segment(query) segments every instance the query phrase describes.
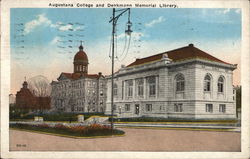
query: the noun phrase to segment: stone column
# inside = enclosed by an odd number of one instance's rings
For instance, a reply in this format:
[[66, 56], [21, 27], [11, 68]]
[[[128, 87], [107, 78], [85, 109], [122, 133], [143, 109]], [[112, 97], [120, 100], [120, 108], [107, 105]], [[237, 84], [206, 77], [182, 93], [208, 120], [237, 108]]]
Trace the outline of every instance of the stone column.
[[135, 79], [131, 80], [133, 81], [133, 93], [132, 98], [135, 99]]
[[127, 99], [126, 98], [126, 81], [124, 79], [123, 84], [124, 82], [123, 87], [124, 87], [123, 90], [123, 100]]
[[147, 81], [145, 76], [143, 79], [144, 83], [143, 84], [144, 89], [143, 87], [143, 98], [146, 99], [147, 97], [147, 84], [146, 83]]
[[158, 79], [160, 79], [158, 77], [160, 76], [155, 76], [156, 84], [156, 91], [155, 89], [156, 93], [155, 95], [156, 99], [158, 98], [158, 94], [159, 86], [158, 87], [159, 83]]

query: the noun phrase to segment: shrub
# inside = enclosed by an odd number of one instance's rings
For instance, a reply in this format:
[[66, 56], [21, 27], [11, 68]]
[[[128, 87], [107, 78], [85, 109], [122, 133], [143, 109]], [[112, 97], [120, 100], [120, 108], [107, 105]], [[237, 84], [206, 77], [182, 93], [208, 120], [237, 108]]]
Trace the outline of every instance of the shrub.
[[70, 130], [73, 132], [85, 133], [84, 132], [86, 128], [87, 127], [83, 126], [78, 125], [80, 126], [76, 126], [70, 127]]
[[61, 130], [63, 130], [70, 128], [62, 124], [56, 124], [53, 128]]
[[51, 127], [47, 124], [43, 123], [41, 124], [35, 126], [37, 126], [43, 128], [47, 128]]

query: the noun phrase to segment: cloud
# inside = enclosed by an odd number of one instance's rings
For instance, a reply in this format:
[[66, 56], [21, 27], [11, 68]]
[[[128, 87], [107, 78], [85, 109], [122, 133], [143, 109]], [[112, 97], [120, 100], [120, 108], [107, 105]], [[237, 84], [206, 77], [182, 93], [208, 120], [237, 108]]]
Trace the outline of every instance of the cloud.
[[51, 44], [55, 44], [59, 41], [57, 40], [61, 40], [61, 38], [57, 36], [49, 43]]
[[[139, 40], [140, 38], [145, 36], [145, 34], [141, 32], [132, 32], [131, 35], [132, 38], [136, 40]], [[124, 39], [126, 34], [124, 33], [122, 33], [117, 36], [117, 40]], [[109, 38], [107, 39], [110, 39], [110, 35]]]
[[42, 25], [50, 25], [52, 24], [51, 20], [48, 19], [45, 15], [46, 14], [40, 14], [35, 17], [37, 18], [31, 21], [26, 23], [24, 29], [24, 34], [28, 34], [34, 30], [36, 28]]
[[24, 30], [24, 34], [28, 34], [38, 27], [41, 26], [45, 26], [53, 28], [58, 28], [59, 31], [69, 31], [69, 30], [73, 31], [77, 31], [83, 29], [83, 26], [74, 26], [70, 24], [67, 24], [67, 25], [61, 22], [56, 22], [54, 25], [51, 20], [47, 18], [45, 14], [40, 14], [36, 16], [36, 19], [33, 19], [33, 20], [26, 23], [25, 26]]
[[235, 13], [240, 14], [241, 13], [241, 9], [235, 9]]
[[68, 31], [69, 29], [73, 29], [72, 25], [64, 25], [66, 26], [61, 26], [57, 28], [61, 31]]
[[166, 19], [162, 16], [158, 17], [158, 18], [153, 20], [150, 22], [145, 24], [146, 27], [152, 27], [156, 24], [158, 24], [165, 21]]
[[229, 13], [231, 9], [229, 8], [225, 8], [227, 9], [221, 9], [216, 12], [219, 14], [225, 14]]

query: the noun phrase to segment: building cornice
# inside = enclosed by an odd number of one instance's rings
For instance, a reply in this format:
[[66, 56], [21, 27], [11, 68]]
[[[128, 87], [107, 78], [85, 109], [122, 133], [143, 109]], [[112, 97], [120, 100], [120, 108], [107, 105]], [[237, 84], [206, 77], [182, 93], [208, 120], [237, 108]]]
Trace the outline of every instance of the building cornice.
[[[148, 63], [140, 65], [133, 66], [120, 69], [119, 71], [114, 74], [114, 77], [119, 77], [131, 74], [139, 73], [145, 71], [149, 71], [156, 70], [162, 68], [170, 68], [174, 66], [178, 66], [187, 64], [196, 63], [202, 64], [205, 65], [213, 66], [221, 68], [233, 70], [237, 68], [237, 63], [236, 65], [228, 64], [221, 63], [212, 61], [206, 59], [196, 58], [188, 58], [190, 59], [185, 59], [173, 62], [169, 62], [169, 61], [164, 59], [160, 60], [158, 60]], [[108, 80], [111, 76], [106, 76]]]

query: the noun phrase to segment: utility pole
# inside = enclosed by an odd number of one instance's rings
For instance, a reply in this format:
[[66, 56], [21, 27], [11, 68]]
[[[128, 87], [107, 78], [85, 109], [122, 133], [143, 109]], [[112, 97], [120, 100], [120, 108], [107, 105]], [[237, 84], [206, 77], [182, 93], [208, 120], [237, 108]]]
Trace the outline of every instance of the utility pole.
[[[126, 29], [125, 32], [127, 35], [131, 35], [132, 31], [131, 29], [132, 23], [130, 21], [130, 8], [116, 10], [114, 7], [113, 10], [112, 19], [108, 22], [110, 23], [112, 22], [112, 54], [112, 58], [111, 56], [112, 62], [112, 68], [111, 85], [111, 128], [113, 132], [114, 126], [114, 117], [113, 119], [114, 113], [114, 96], [113, 92], [114, 82], [114, 59], [115, 43], [115, 39], [116, 25], [119, 18], [121, 16], [126, 12], [128, 11], [129, 15], [128, 13], [127, 31]], [[121, 12], [116, 16], [115, 14], [116, 12]]]
[[113, 104], [114, 100], [113, 95], [114, 91], [113, 93], [114, 79], [113, 81], [114, 77], [114, 41], [115, 29], [116, 25], [115, 21], [114, 17], [115, 19], [115, 8], [113, 8], [113, 14], [112, 29], [112, 70], [111, 85], [111, 128], [113, 132], [114, 126], [113, 116], [114, 114], [114, 108]]

